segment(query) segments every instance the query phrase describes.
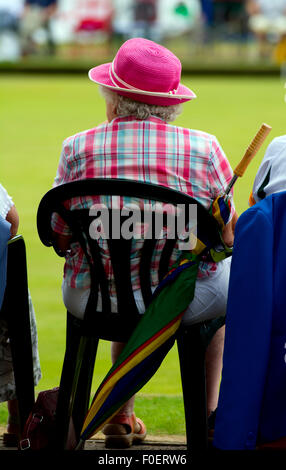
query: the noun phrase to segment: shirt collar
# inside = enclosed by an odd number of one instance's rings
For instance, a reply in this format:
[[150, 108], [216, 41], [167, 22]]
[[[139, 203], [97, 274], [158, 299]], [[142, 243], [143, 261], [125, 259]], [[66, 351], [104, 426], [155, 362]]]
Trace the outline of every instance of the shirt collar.
[[131, 115], [127, 116], [122, 116], [116, 117], [108, 124], [111, 124], [115, 122], [126, 122], [135, 121], [139, 122], [143, 121], [152, 122], [161, 122], [166, 123], [164, 120], [156, 116], [151, 115], [149, 118], [143, 120], [137, 119], [135, 119], [135, 117]]

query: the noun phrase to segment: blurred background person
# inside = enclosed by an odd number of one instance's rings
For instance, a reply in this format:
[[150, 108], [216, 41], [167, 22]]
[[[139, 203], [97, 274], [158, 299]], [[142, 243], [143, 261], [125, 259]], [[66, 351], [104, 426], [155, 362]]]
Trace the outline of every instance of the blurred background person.
[[202, 21], [204, 29], [204, 37], [203, 35], [204, 42], [208, 42], [211, 38], [211, 29], [213, 25], [214, 14], [213, 1], [214, 0], [200, 0], [201, 9]]
[[19, 30], [20, 18], [22, 14], [24, 6], [24, 0], [0, 0], [0, 61], [16, 61], [20, 58], [20, 53], [19, 36], [18, 38]]
[[[202, 23], [202, 8], [199, 0], [186, 0], [182, 1], [174, 0], [158, 0], [158, 18], [156, 23], [161, 35], [161, 40], [168, 38], [180, 37], [183, 35], [191, 34], [193, 42], [196, 39], [201, 29]], [[187, 43], [191, 44], [190, 41]]]
[[51, 20], [54, 16], [57, 10], [58, 0], [25, 0], [24, 9], [20, 27], [20, 35], [22, 52], [22, 56], [25, 56], [37, 53], [39, 40], [36, 40], [36, 35], [40, 30], [43, 34], [44, 40], [46, 47], [46, 51], [48, 55], [55, 55], [56, 47], [51, 27]]
[[210, 25], [213, 21], [213, 0], [200, 0], [201, 7], [202, 9], [202, 13], [205, 19], [205, 22]]
[[133, 28], [134, 16], [134, 7], [133, 9], [134, 0], [112, 0], [113, 8], [113, 14], [112, 23], [113, 35], [114, 39], [119, 39], [117, 40], [123, 41], [129, 38]]
[[133, 21], [133, 0], [113, 0], [113, 6], [114, 10], [112, 27], [114, 36], [119, 38], [123, 40], [128, 37]]
[[75, 34], [75, 37], [78, 41], [83, 43], [92, 41], [93, 43], [100, 42], [104, 40], [109, 40], [111, 37], [113, 9], [112, 0], [79, 0], [74, 2], [75, 26], [74, 30]]
[[280, 44], [279, 49], [284, 44], [285, 48], [286, 26], [286, 0], [246, 0], [246, 7], [249, 18], [248, 24], [250, 30], [258, 41], [258, 55], [262, 58], [269, 57], [273, 51], [273, 44]]
[[241, 39], [247, 31], [247, 19], [245, 7], [245, 0], [213, 0], [213, 25], [215, 29], [214, 39], [219, 36], [224, 39]]
[[141, 37], [163, 43], [167, 40], [191, 33], [195, 31], [200, 30], [202, 17], [201, 14], [202, 10], [200, 0], [186, 0], [182, 1], [178, 0], [113, 0], [114, 13], [113, 18], [113, 37], [123, 41], [135, 37]]
[[[70, 54], [73, 59], [77, 58], [81, 60], [84, 58], [89, 58], [96, 54], [96, 57], [109, 55], [113, 36], [114, 6], [115, 0], [58, 0], [57, 10], [55, 15], [51, 19], [51, 28], [53, 39], [59, 46], [57, 50], [57, 56], [63, 55], [66, 57]], [[119, 1], [118, 11], [125, 17], [125, 2]]]
[[158, 4], [158, 0], [133, 0], [134, 16], [134, 36], [141, 37], [148, 39], [155, 40], [156, 36], [156, 25]]

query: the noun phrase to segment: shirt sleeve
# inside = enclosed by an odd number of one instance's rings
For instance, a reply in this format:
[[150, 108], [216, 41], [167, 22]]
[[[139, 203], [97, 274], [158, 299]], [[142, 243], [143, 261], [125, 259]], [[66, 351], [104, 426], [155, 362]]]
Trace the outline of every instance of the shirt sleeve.
[[[66, 139], [63, 144], [56, 176], [54, 180], [53, 187], [61, 185], [70, 181], [70, 168], [68, 163], [68, 159], [70, 152], [69, 139]], [[51, 224], [53, 231], [59, 234], [67, 236], [71, 234], [70, 230], [68, 226], [58, 214], [54, 213], [51, 220]]]
[[[227, 158], [217, 139], [213, 136], [212, 144], [212, 148], [209, 162], [208, 171], [208, 179], [210, 192], [212, 201], [214, 200], [219, 196], [224, 195], [227, 187], [233, 176], [233, 171]], [[229, 197], [231, 205], [230, 221], [233, 216], [235, 211], [235, 207], [233, 199], [233, 190], [230, 191]]]
[[0, 184], [0, 214], [5, 220], [7, 215], [10, 210], [14, 205], [12, 198], [7, 192], [5, 188]]

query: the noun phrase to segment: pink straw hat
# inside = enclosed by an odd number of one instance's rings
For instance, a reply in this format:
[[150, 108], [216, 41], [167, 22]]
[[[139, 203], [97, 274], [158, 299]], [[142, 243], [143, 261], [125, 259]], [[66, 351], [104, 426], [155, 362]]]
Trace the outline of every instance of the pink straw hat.
[[111, 89], [119, 94], [130, 98], [134, 100], [150, 104], [157, 105], [167, 106], [188, 101], [196, 98], [195, 93], [185, 86], [180, 83], [181, 75], [181, 62], [173, 53], [164, 47], [152, 41], [142, 38], [133, 38], [125, 42], [119, 49], [112, 63], [103, 64], [93, 68], [89, 72], [89, 78], [94, 82]]

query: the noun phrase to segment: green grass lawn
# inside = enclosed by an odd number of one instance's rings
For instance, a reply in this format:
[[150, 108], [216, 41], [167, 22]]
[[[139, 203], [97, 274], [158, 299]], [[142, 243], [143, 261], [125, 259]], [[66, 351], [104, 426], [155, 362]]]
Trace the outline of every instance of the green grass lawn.
[[[38, 237], [36, 227], [36, 212], [41, 197], [51, 188], [57, 167], [63, 139], [78, 131], [92, 127], [105, 120], [104, 103], [97, 91], [97, 87], [84, 76], [67, 75], [63, 76], [9, 75], [1, 74], [0, 79], [0, 138], [1, 164], [0, 181], [12, 196], [19, 212], [21, 221], [19, 231], [25, 238], [27, 250], [29, 285], [37, 317], [40, 356], [43, 376], [36, 391], [58, 386], [65, 341], [65, 311], [61, 298], [61, 283], [63, 262], [52, 250], [43, 246]], [[228, 78], [205, 76], [196, 78], [183, 77], [183, 82], [194, 90], [198, 97], [195, 101], [184, 105], [184, 111], [177, 121], [178, 125], [204, 130], [217, 136], [233, 167], [239, 162], [246, 148], [263, 121], [274, 127], [267, 143], [274, 137], [285, 133], [284, 118], [286, 107], [284, 99], [284, 83], [278, 78]], [[172, 414], [175, 408], [180, 416], [178, 428], [183, 432], [183, 413], [180, 395], [181, 391], [177, 352], [174, 347], [158, 372], [141, 391], [138, 405], [147, 422], [163, 409], [165, 422], [176, 422]], [[265, 145], [251, 164], [243, 178], [236, 183], [235, 190], [236, 207], [239, 213], [247, 209], [247, 203], [253, 179], [263, 155]], [[101, 342], [94, 384], [96, 388], [110, 366], [109, 343]], [[173, 426], [162, 424], [169, 432], [173, 434]], [[160, 398], [150, 400], [150, 395], [165, 395]], [[146, 405], [152, 403], [154, 410]], [[156, 423], [155, 430], [161, 429]]]

